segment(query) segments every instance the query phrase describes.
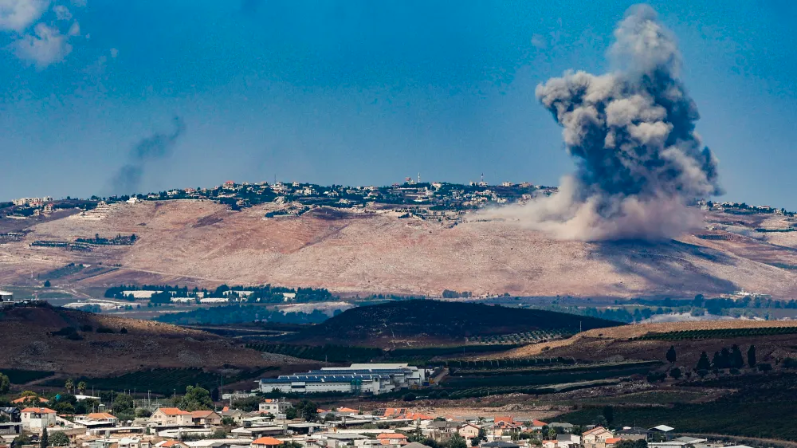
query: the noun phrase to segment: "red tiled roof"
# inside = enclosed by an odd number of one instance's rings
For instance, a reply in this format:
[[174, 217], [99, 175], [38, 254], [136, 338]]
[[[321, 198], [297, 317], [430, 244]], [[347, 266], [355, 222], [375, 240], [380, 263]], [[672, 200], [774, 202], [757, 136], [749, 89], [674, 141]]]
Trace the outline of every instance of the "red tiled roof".
[[350, 408], [345, 407], [341, 407], [337, 409], [337, 412], [350, 413], [357, 413], [360, 411]]
[[598, 426], [594, 428], [583, 433], [582, 436], [583, 436], [602, 433], [607, 431], [604, 427], [600, 426]]
[[35, 401], [37, 400], [37, 398], [40, 403], [48, 403], [49, 401], [48, 399], [41, 397], [25, 396], [27, 397], [21, 397], [12, 401], [13, 404], [19, 404], [28, 401]]
[[399, 433], [380, 433], [382, 434], [377, 435], [377, 439], [405, 439], [408, 437], [404, 435]]
[[617, 443], [623, 439], [620, 438], [609, 438], [605, 440], [605, 443], [610, 444], [612, 444]]
[[113, 419], [117, 418], [108, 413], [89, 413], [88, 416], [89, 418], [98, 420], [99, 419]]
[[510, 423], [515, 423], [513, 417], [511, 416], [507, 416], [505, 417], [495, 417], [494, 420], [495, 424], [503, 422]]
[[275, 438], [271, 437], [262, 437], [257, 439], [252, 442], [252, 445], [280, 446], [283, 443], [279, 440]]
[[548, 424], [544, 422], [537, 420], [532, 420], [532, 426], [547, 426]]
[[29, 413], [48, 414], [53, 414], [57, 413], [53, 410], [48, 408], [42, 408], [44, 407], [40, 408], [25, 408], [20, 412], [23, 413]]
[[191, 413], [186, 411], [183, 411], [178, 408], [159, 408], [158, 410], [160, 411], [166, 415], [172, 416], [179, 415], [191, 415]]

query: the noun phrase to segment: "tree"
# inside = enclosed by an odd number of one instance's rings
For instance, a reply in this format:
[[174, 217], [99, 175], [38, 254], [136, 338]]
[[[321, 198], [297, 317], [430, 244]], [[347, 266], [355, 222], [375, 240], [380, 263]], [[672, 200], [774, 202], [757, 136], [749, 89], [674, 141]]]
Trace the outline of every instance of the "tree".
[[74, 381], [70, 378], [68, 378], [65, 383], [65, 389], [69, 392], [71, 392], [73, 390], [74, 386]]
[[666, 357], [667, 361], [673, 364], [676, 362], [677, 358], [676, 352], [674, 346], [671, 346], [668, 351], [667, 350]]
[[671, 369], [669, 374], [673, 379], [678, 380], [682, 375], [682, 373], [680, 369], [676, 367], [676, 368]]
[[[318, 408], [317, 404], [311, 401], [305, 400], [301, 400], [300, 402], [294, 405], [296, 412], [296, 417], [300, 417], [307, 421], [313, 421], [317, 418], [318, 414]], [[287, 417], [287, 410], [286, 415]]]
[[47, 279], [44, 283], [44, 287], [47, 288], [51, 287], [51, 282], [48, 280]]
[[445, 444], [445, 448], [468, 448], [466, 442], [464, 438], [458, 434], [454, 434]]
[[711, 364], [705, 351], [703, 351], [700, 356], [700, 358], [696, 366], [696, 370], [701, 371], [706, 371], [710, 369], [711, 368]]
[[730, 367], [738, 369], [744, 367], [744, 359], [740, 349], [738, 345], [733, 344], [731, 351]]
[[70, 443], [69, 437], [63, 432], [60, 431], [55, 433], [50, 437], [49, 444], [51, 446], [68, 446]]
[[82, 394], [84, 394], [87, 389], [87, 385], [85, 381], [80, 381], [77, 386], [77, 390]]
[[123, 394], [117, 394], [113, 400], [112, 406], [112, 410], [117, 414], [121, 413], [126, 414], [130, 413], [134, 407], [133, 399], [129, 395]]
[[187, 386], [186, 393], [179, 402], [178, 406], [183, 410], [188, 411], [205, 410], [213, 408], [213, 403], [208, 390], [198, 386]]
[[756, 357], [756, 353], [755, 346], [751, 345], [748, 350], [747, 355], [748, 360], [748, 364], [751, 368], [755, 367], [757, 362]]
[[0, 373], [0, 394], [5, 394], [9, 392], [10, 388], [10, 381], [9, 377], [4, 374]]
[[225, 426], [232, 426], [236, 423], [235, 422], [233, 418], [229, 416], [224, 416], [226, 417], [222, 417], [221, 423]]
[[47, 448], [49, 444], [48, 438], [47, 427], [43, 428], [42, 433], [40, 438], [40, 442], [39, 444], [40, 448]]
[[603, 409], [602, 414], [606, 421], [606, 424], [610, 426], [613, 424], [614, 418], [614, 411], [612, 406], [605, 406]]

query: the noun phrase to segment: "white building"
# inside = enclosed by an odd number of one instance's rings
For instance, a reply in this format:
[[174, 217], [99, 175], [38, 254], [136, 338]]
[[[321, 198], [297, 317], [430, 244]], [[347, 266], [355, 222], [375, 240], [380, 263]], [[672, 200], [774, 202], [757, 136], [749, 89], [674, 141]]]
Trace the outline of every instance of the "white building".
[[274, 415], [274, 416], [283, 418], [287, 410], [292, 407], [292, 404], [284, 400], [274, 399], [267, 399], [259, 404], [259, 413], [265, 413]]
[[9, 302], [13, 301], [13, 293], [5, 291], [0, 291], [0, 302]]
[[328, 392], [380, 394], [399, 389], [424, 385], [426, 381], [426, 371], [406, 364], [353, 364], [349, 367], [330, 367], [312, 371], [302, 374], [282, 375], [274, 379], [262, 379], [258, 382], [260, 391], [264, 393], [276, 392], [289, 393], [317, 393]]
[[33, 432], [38, 432], [43, 428], [55, 426], [57, 416], [55, 411], [51, 409], [42, 407], [38, 408], [26, 408], [21, 411], [21, 421], [24, 429]]

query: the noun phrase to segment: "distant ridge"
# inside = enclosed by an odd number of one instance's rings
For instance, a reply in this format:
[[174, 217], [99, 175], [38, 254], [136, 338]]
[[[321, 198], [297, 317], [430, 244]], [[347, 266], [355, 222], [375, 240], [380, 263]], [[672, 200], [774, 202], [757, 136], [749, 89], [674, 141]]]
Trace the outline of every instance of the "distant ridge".
[[464, 344], [468, 338], [503, 335], [543, 330], [564, 334], [574, 334], [579, 331], [623, 325], [616, 322], [595, 318], [541, 310], [524, 309], [469, 303], [428, 300], [407, 300], [350, 309], [320, 324], [306, 329], [290, 337], [289, 342], [314, 343], [327, 343], [385, 347], [391, 344], [415, 345], [446, 344]]

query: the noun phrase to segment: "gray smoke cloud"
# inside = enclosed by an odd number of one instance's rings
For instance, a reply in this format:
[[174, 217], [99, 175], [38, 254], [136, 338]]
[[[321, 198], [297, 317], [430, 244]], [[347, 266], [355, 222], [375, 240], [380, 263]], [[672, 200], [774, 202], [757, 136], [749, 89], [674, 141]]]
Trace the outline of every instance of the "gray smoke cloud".
[[172, 133], [155, 133], [141, 140], [130, 149], [127, 163], [120, 168], [111, 180], [112, 194], [130, 194], [141, 193], [140, 188], [141, 181], [147, 165], [151, 161], [162, 159], [171, 154], [176, 143], [185, 131], [185, 125], [180, 117], [174, 117], [173, 121], [174, 129]]
[[678, 77], [681, 59], [673, 34], [658, 21], [655, 11], [646, 4], [631, 7], [614, 32], [615, 41], [609, 52], [616, 71], [598, 76], [581, 71], [569, 71], [538, 86], [536, 92], [537, 99], [563, 128], [563, 138], [568, 152], [576, 161], [577, 171], [563, 179], [558, 193], [520, 206], [489, 211], [488, 214], [517, 220], [521, 223], [550, 233], [559, 238], [591, 241], [626, 239], [669, 239], [701, 225], [702, 217], [698, 210], [686, 206], [694, 198], [721, 194], [717, 176], [717, 161], [709, 149], [703, 146], [694, 128], [700, 114]]

